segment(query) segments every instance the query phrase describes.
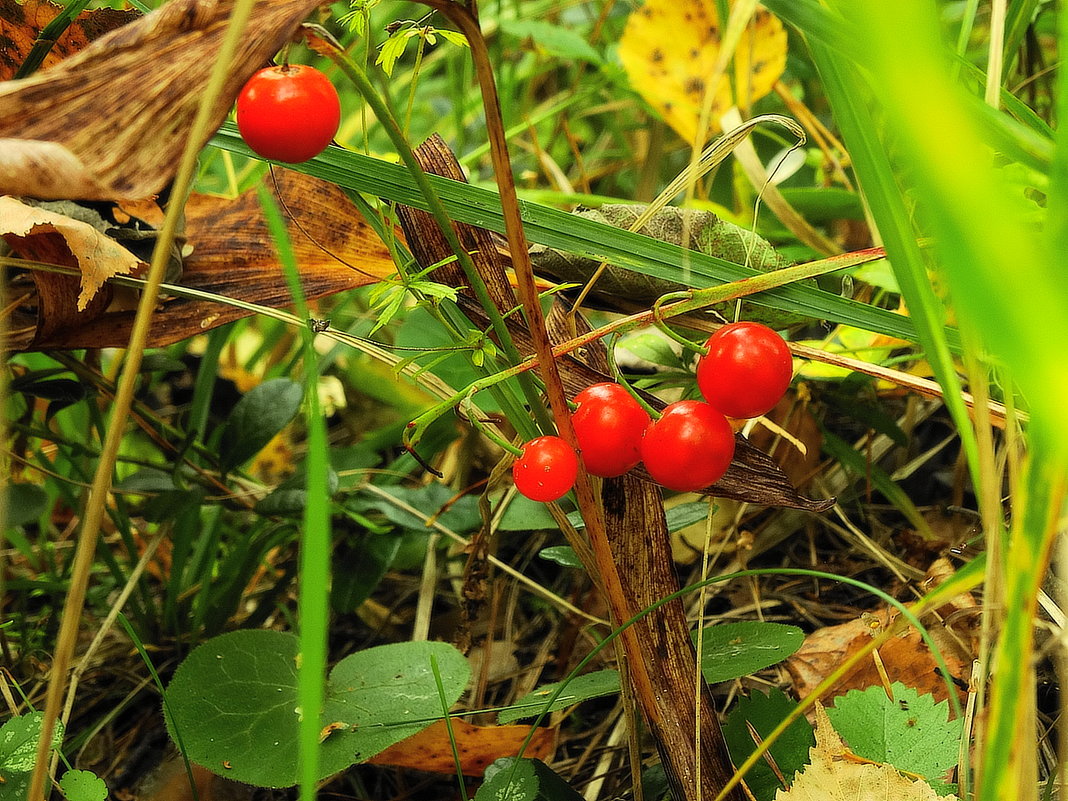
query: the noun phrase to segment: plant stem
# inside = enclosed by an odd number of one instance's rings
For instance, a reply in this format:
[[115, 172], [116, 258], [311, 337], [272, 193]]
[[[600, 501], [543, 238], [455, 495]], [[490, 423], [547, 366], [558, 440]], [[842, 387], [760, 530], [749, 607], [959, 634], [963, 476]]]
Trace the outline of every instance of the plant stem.
[[222, 91], [238, 42], [250, 16], [255, 0], [236, 0], [214, 69], [205, 88], [178, 167], [166, 216], [158, 234], [144, 290], [140, 298], [112, 411], [112, 416], [87, 502], [71, 574], [71, 582], [63, 610], [50, 676], [35, 763], [27, 796], [30, 801], [42, 799], [53, 732], [60, 709], [74, 650], [113, 471], [132, 401], [153, 312], [157, 303], [172, 244], [182, 217], [181, 212], [192, 184], [200, 143], [207, 138], [214, 103]]

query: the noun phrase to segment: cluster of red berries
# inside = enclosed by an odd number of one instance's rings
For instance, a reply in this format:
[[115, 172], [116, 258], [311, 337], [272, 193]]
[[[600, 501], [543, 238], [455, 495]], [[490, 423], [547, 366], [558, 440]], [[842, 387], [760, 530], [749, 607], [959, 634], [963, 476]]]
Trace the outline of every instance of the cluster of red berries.
[[[700, 358], [696, 371], [697, 384], [706, 401], [684, 400], [669, 404], [655, 421], [621, 384], [597, 383], [577, 394], [572, 421], [587, 472], [600, 477], [619, 477], [642, 462], [651, 477], [666, 488], [678, 491], [696, 491], [711, 485], [725, 473], [734, 455], [735, 438], [727, 418], [755, 418], [775, 407], [792, 380], [792, 358], [788, 346], [775, 331], [759, 323], [741, 322], [722, 326], [706, 343], [707, 353]], [[532, 500], [547, 502], [559, 499], [571, 489], [577, 476], [578, 456], [562, 438], [548, 435], [527, 442], [512, 469], [517, 490]]]

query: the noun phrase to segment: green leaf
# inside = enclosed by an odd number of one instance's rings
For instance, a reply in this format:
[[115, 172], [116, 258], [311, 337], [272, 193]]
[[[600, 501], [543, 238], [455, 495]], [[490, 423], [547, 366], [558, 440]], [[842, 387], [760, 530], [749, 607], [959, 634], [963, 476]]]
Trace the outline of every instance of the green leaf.
[[375, 589], [398, 554], [402, 540], [400, 536], [368, 533], [361, 537], [356, 545], [345, 548], [334, 557], [333, 580], [331, 586], [331, 602], [334, 609], [341, 613], [353, 612]]
[[390, 36], [382, 45], [375, 63], [381, 65], [386, 75], [391, 76], [396, 62], [406, 49], [412, 33], [410, 30], [399, 30]]
[[[784, 660], [800, 647], [804, 639], [804, 632], [797, 627], [784, 624], [755, 621], [742, 621], [706, 627], [704, 631], [701, 653], [702, 672], [707, 682], [715, 683], [743, 677]], [[698, 632], [694, 631], [691, 636], [696, 641]]]
[[224, 426], [219, 447], [220, 461], [225, 471], [229, 471], [246, 462], [254, 456], [297, 415], [303, 396], [303, 389], [299, 383], [286, 378], [279, 378], [263, 382], [252, 389], [239, 400], [231, 412]]
[[485, 769], [484, 782], [476, 794], [475, 801], [582, 801], [582, 797], [563, 779], [540, 760], [505, 757], [497, 760]]
[[567, 683], [564, 689], [546, 711], [545, 705], [562, 682], [545, 685], [519, 699], [510, 707], [501, 711], [498, 715], [498, 722], [503, 725], [520, 719], [537, 717], [544, 711], [551, 712], [566, 708], [582, 701], [620, 692], [619, 674], [616, 670], [606, 669], [578, 676]]
[[[286, 787], [297, 783], [297, 734], [298, 730], [297, 677], [298, 640], [294, 635], [272, 631], [247, 630], [221, 635], [197, 647], [179, 667], [167, 691], [169, 710], [167, 725], [172, 736], [179, 729], [191, 760], [227, 778], [264, 787]], [[445, 643], [418, 642], [385, 645], [352, 654], [339, 662], [329, 674], [321, 725], [334, 728], [323, 742], [319, 769], [324, 778], [367, 758], [421, 730], [441, 715], [442, 702], [430, 666], [431, 654], [436, 657], [448, 705], [454, 703], [468, 683], [469, 667], [465, 657]]]
[[67, 771], [59, 781], [60, 789], [69, 801], [106, 801], [108, 794], [107, 783], [90, 771], [73, 769]]
[[363, 509], [376, 509], [397, 525], [408, 529], [425, 532], [429, 530], [426, 520], [404, 509], [402, 505], [411, 507], [458, 533], [475, 530], [482, 523], [476, 496], [468, 495], [456, 498], [454, 491], [438, 482], [417, 488], [411, 488], [395, 486], [381, 487], [381, 491], [395, 498], [400, 503], [393, 503], [377, 494], [364, 493], [359, 497]]
[[[750, 756], [757, 746], [749, 728], [750, 724], [762, 741], [797, 705], [778, 688], [772, 688], [768, 695], [757, 692], [741, 697], [728, 716], [722, 729], [733, 761], [738, 765]], [[802, 717], [793, 722], [770, 747], [771, 756], [788, 782], [809, 762], [809, 749], [815, 745], [813, 730], [806, 718]], [[758, 801], [771, 801], [782, 785], [766, 761], [761, 759], [746, 775], [745, 782]]]
[[583, 568], [584, 566], [572, 547], [567, 545], [553, 546], [543, 548], [538, 554], [540, 558], [553, 562], [565, 567], [574, 568]]
[[31, 775], [30, 771], [2, 776], [6, 781], [0, 783], [0, 801], [25, 801], [28, 797]]
[[875, 761], [889, 763], [899, 770], [919, 774], [935, 785], [957, 764], [961, 732], [961, 720], [948, 720], [949, 707], [946, 701], [936, 702], [931, 694], [920, 695], [912, 688], [895, 681], [892, 685], [894, 700], [889, 699], [883, 687], [877, 686], [862, 690], [853, 690], [835, 700], [835, 705], [826, 711], [835, 729], [858, 756]]
[[570, 61], [579, 60], [601, 65], [603, 59], [596, 49], [580, 34], [572, 29], [553, 24], [544, 20], [530, 19], [509, 19], [501, 21], [501, 28], [505, 33], [521, 39], [531, 38], [543, 50], [553, 56]]
[[48, 494], [40, 487], [29, 484], [16, 483], [0, 488], [0, 506], [6, 507], [6, 524], [10, 526], [23, 526], [34, 522], [45, 513], [48, 503]]
[[[26, 715], [11, 717], [0, 729], [0, 775], [32, 771], [40, 738], [43, 712], [33, 712]], [[63, 740], [63, 723], [57, 720], [53, 734], [53, 748], [58, 750]]]
[[519, 531], [552, 530], [558, 529], [558, 525], [548, 510], [546, 504], [532, 501], [517, 493], [508, 506], [501, 520], [499, 528], [503, 531]]

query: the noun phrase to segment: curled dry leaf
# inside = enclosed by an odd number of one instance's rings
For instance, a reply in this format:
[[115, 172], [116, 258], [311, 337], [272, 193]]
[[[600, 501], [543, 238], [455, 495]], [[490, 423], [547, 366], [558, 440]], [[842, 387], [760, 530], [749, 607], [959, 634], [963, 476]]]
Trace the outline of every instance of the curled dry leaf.
[[[0, 193], [48, 198], [137, 199], [159, 192], [172, 177], [215, 61], [234, 4], [233, 0], [172, 0], [143, 18], [102, 36], [80, 52], [28, 78], [0, 83]], [[212, 130], [223, 121], [243, 83], [287, 42], [319, 0], [263, 0], [257, 2], [231, 65], [226, 70], [226, 84], [211, 114]]]
[[[250, 314], [224, 302], [226, 297], [275, 308], [289, 305], [292, 299], [254, 189], [233, 200], [193, 194], [186, 207], [186, 240], [191, 251], [184, 261], [181, 286], [221, 296], [219, 302], [166, 295], [154, 315], [149, 347], [164, 346]], [[328, 182], [285, 169], [275, 167], [277, 195], [283, 203], [306, 297], [312, 300], [377, 281], [395, 270], [389, 251], [344, 193]], [[63, 306], [49, 300], [56, 296], [74, 296], [70, 285], [77, 279], [41, 272], [20, 273], [19, 286], [33, 282], [20, 306], [37, 310], [29, 330], [17, 339], [18, 350], [35, 350], [48, 348], [119, 347], [127, 343], [134, 318], [133, 304], [92, 304], [81, 314], [70, 301]], [[139, 216], [154, 224], [153, 209], [144, 203], [128, 207]]]
[[[619, 55], [632, 85], [643, 97], [683, 139], [691, 143], [696, 136], [708, 78], [719, 58], [723, 28], [718, 16], [716, 0], [648, 0], [631, 14], [619, 43]], [[764, 9], [758, 9], [742, 35], [733, 54], [735, 96], [730, 82], [724, 79], [715, 89], [711, 118], [713, 130], [719, 130], [721, 114], [732, 106], [747, 107], [770, 92], [785, 70], [787, 49], [787, 35], [780, 21]]]
[[[107, 224], [95, 211], [69, 202], [32, 205], [11, 197], [0, 197], [0, 235], [11, 248], [25, 258], [50, 263], [77, 267], [82, 272], [76, 306], [78, 312], [84, 311], [107, 279], [112, 276], [136, 274], [144, 264], [132, 253], [106, 234]], [[77, 219], [69, 214], [79, 215]]]

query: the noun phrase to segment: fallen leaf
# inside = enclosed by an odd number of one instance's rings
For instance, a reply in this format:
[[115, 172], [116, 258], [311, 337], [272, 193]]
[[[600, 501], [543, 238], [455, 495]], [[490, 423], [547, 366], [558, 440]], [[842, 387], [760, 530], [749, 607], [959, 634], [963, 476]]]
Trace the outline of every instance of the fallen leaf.
[[861, 760], [850, 752], [833, 728], [823, 707], [818, 702], [815, 707], [816, 730], [816, 745], [810, 749], [810, 763], [787, 790], [777, 790], [775, 801], [881, 801], [886, 798], [898, 801], [950, 801], [956, 798], [952, 795], [938, 796], [926, 781], [908, 779], [890, 765], [872, 763]]
[[[31, 51], [39, 35], [63, 10], [62, 6], [45, 0], [27, 0], [21, 3], [16, 0], [0, 0], [0, 64], [0, 80], [12, 79]], [[101, 8], [81, 12], [56, 40], [41, 64], [41, 68], [47, 68], [87, 46], [89, 42], [140, 17], [139, 11]]]
[[[685, 141], [694, 142], [707, 87], [706, 82], [719, 57], [722, 29], [716, 8], [716, 0], [647, 0], [642, 6], [631, 13], [619, 43], [619, 55], [633, 87]], [[770, 92], [785, 70], [788, 37], [781, 22], [766, 10], [758, 9], [740, 39], [733, 55], [735, 96], [726, 75], [716, 88], [711, 117], [713, 131], [720, 129], [719, 118], [725, 110], [733, 106], [745, 108]]]
[[[146, 197], [160, 191], [173, 176], [215, 61], [235, 0], [173, 0], [135, 22], [103, 35], [83, 50], [27, 78], [0, 83], [0, 193], [49, 198], [113, 199]], [[316, 0], [262, 0], [256, 3], [231, 65], [227, 68], [224, 88], [211, 110], [209, 131], [199, 145], [203, 145], [229, 112], [237, 94], [250, 75], [263, 65], [290, 39], [305, 16], [320, 3]]]
[[[133, 275], [146, 265], [132, 253], [105, 234], [106, 224], [96, 212], [69, 202], [37, 205], [31, 205], [11, 197], [0, 197], [0, 235], [13, 250], [25, 258], [55, 264], [75, 266], [81, 271], [80, 286], [76, 308], [83, 312], [107, 279], [115, 275]], [[68, 214], [78, 214], [82, 219], [76, 219]]]
[[[821, 681], [845, 659], [871, 641], [869, 624], [860, 618], [840, 625], [821, 628], [806, 637], [804, 644], [785, 663], [798, 697], [809, 695]], [[929, 693], [938, 701], [948, 698], [946, 683], [928, 647], [916, 630], [910, 629], [906, 634], [889, 639], [878, 651], [891, 681], [898, 681], [917, 690], [920, 694]], [[861, 661], [825, 694], [824, 698], [832, 698], [854, 689], [864, 689], [882, 683], [873, 657]], [[940, 647], [953, 678], [961, 679], [966, 675], [970, 660], [965, 661], [959, 651], [950, 648], [948, 642], [939, 642]], [[885, 610], [873, 613], [876, 618], [886, 621], [888, 616]]]
[[[479, 727], [454, 718], [451, 726], [460, 760], [461, 769], [464, 775], [481, 776], [487, 766], [498, 758], [517, 755], [530, 730], [530, 726], [520, 725]], [[371, 764], [401, 767], [446, 774], [455, 773], [456, 765], [445, 721], [439, 721], [419, 733], [388, 748], [369, 760]], [[526, 758], [548, 759], [553, 749], [554, 731], [547, 728], [538, 728], [522, 755]]]
[[[289, 232], [307, 299], [312, 300], [378, 281], [396, 269], [386, 246], [344, 193], [331, 183], [276, 166], [277, 185], [272, 185], [286, 208]], [[185, 258], [181, 286], [274, 308], [289, 306], [292, 299], [254, 189], [233, 200], [194, 194], [187, 203], [185, 236], [192, 252]], [[22, 273], [20, 287], [32, 278], [33, 289], [22, 305], [36, 309], [36, 327], [17, 338], [13, 350], [37, 350], [46, 348], [121, 347], [128, 341], [134, 315], [132, 308], [106, 308], [96, 305], [79, 314], [72, 303], [62, 304], [64, 288], [77, 279], [40, 272]], [[219, 302], [171, 296], [164, 298], [153, 317], [148, 347], [161, 347], [251, 314], [246, 310]], [[140, 203], [136, 212], [157, 223], [150, 208]]]

